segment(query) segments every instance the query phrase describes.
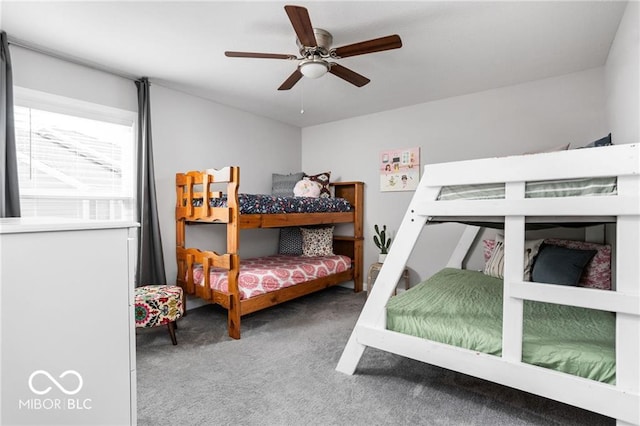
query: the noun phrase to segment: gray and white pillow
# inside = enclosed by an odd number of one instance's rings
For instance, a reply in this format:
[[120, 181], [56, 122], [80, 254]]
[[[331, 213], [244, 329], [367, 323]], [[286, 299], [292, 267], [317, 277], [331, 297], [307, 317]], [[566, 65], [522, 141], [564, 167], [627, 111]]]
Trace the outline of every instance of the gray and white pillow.
[[[495, 245], [491, 255], [485, 264], [484, 274], [497, 278], [504, 279], [504, 241], [502, 236], [497, 235], [495, 239]], [[526, 240], [525, 243], [524, 262], [523, 267], [523, 280], [527, 281], [531, 281], [531, 272], [534, 260], [544, 240], [542, 238], [537, 240]]]
[[286, 174], [272, 174], [272, 189], [271, 193], [273, 196], [286, 197], [294, 197], [294, 188], [297, 182], [301, 180], [304, 176], [303, 171], [298, 173]]

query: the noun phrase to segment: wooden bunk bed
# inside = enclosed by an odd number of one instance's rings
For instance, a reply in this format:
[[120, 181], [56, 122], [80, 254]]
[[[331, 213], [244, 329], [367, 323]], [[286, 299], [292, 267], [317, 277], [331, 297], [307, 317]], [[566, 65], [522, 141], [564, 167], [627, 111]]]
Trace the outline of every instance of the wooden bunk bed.
[[[176, 234], [177, 282], [185, 292], [221, 306], [228, 310], [228, 329], [229, 337], [240, 339], [241, 316], [345, 282], [353, 281], [355, 293], [362, 291], [363, 223], [363, 194], [364, 184], [360, 182], [331, 182], [335, 199], [344, 199], [350, 206], [349, 211], [321, 212], [255, 213], [244, 214], [240, 204], [241, 194], [239, 194], [240, 171], [238, 167], [227, 167], [219, 170], [211, 169], [176, 174]], [[348, 257], [351, 266], [345, 270], [260, 294], [244, 297], [239, 284], [239, 277], [242, 260], [239, 255], [240, 229], [261, 228], [302, 227], [314, 225], [330, 225], [335, 224], [351, 224], [353, 231], [351, 235], [333, 235], [333, 251], [335, 255]], [[224, 224], [226, 228], [226, 252], [222, 253], [186, 247], [186, 225], [196, 223]], [[224, 290], [211, 288], [210, 271], [225, 270], [227, 284]], [[203, 284], [195, 284], [194, 273], [196, 265], [202, 270]], [[212, 203], [219, 200], [225, 200], [221, 203]], [[224, 191], [218, 191], [221, 185]]]
[[[618, 425], [640, 425], [640, 261], [640, 144], [601, 147], [540, 154], [426, 165], [418, 188], [405, 214], [391, 250], [381, 270], [337, 366], [338, 371], [353, 375], [366, 347], [376, 348], [515, 388], [615, 418]], [[391, 330], [393, 310], [399, 306], [392, 294], [424, 225], [436, 221], [463, 221], [469, 223], [498, 223], [504, 227], [504, 277], [499, 283], [498, 309], [500, 316], [498, 340], [501, 352], [491, 355], [480, 349], [463, 348], [454, 344]], [[525, 231], [530, 223], [615, 223], [613, 290], [604, 290], [531, 282], [523, 277]], [[613, 317], [610, 332], [614, 334], [614, 377], [600, 381], [560, 371], [526, 362], [528, 305], [542, 303], [603, 313]], [[614, 178], [617, 185], [614, 193], [583, 196], [530, 198], [527, 194], [529, 182], [587, 178]], [[439, 195], [446, 186], [504, 183], [504, 197], [497, 199], [477, 199], [440, 200]], [[443, 274], [452, 274], [461, 269], [465, 258], [474, 244], [480, 228], [470, 225], [463, 234]], [[419, 290], [415, 288], [397, 297], [408, 303], [428, 291], [433, 276]], [[454, 327], [453, 320], [443, 326]]]

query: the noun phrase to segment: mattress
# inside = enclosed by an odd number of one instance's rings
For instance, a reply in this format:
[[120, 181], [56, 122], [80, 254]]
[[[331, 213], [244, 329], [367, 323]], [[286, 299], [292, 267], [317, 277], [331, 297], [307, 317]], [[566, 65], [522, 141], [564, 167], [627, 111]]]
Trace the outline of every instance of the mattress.
[[[525, 198], [568, 197], [572, 197], [598, 195], [614, 195], [617, 191], [617, 181], [615, 177], [602, 177], [600, 178], [582, 178], [533, 182], [526, 183], [525, 188]], [[438, 199], [442, 201], [464, 199], [470, 200], [491, 199], [504, 199], [505, 193], [505, 188], [504, 183], [492, 183], [490, 184], [464, 185], [446, 186], [441, 189]]]
[[[487, 276], [480, 272], [447, 268], [410, 290], [390, 299], [387, 305], [387, 329], [492, 355], [500, 356], [502, 351], [502, 280]], [[529, 301], [524, 302], [523, 343], [523, 362], [610, 384], [615, 384], [615, 317], [613, 313], [576, 307]]]
[[[238, 282], [241, 300], [315, 279], [349, 270], [351, 266], [351, 259], [346, 256], [338, 255], [314, 257], [277, 255], [243, 259], [240, 263], [240, 269]], [[210, 284], [212, 289], [228, 293], [228, 274], [226, 269], [210, 269]], [[204, 274], [201, 266], [196, 266], [193, 273], [194, 283], [202, 286], [204, 282]]]
[[[324, 198], [300, 197], [282, 197], [260, 194], [239, 194], [238, 199], [240, 214], [269, 214], [292, 213], [312, 213], [335, 212], [348, 212], [352, 209], [351, 205], [346, 199], [330, 197]], [[210, 199], [210, 207], [227, 207], [227, 197], [225, 194], [223, 197]], [[202, 204], [202, 199], [193, 199], [193, 205], [199, 208]]]

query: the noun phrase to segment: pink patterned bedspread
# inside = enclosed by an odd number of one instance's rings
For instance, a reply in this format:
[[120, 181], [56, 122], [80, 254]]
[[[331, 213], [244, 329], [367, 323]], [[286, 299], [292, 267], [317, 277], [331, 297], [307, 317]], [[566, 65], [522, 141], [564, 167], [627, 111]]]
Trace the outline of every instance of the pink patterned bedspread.
[[[317, 278], [345, 271], [351, 267], [351, 258], [339, 255], [316, 257], [293, 256], [287, 255], [275, 255], [255, 258], [242, 259], [240, 263], [239, 286], [240, 298], [244, 299], [301, 283]], [[211, 269], [210, 274], [210, 284], [212, 289], [228, 292], [228, 280], [227, 271], [222, 269]], [[203, 285], [204, 277], [202, 266], [194, 268], [194, 281], [196, 285]]]

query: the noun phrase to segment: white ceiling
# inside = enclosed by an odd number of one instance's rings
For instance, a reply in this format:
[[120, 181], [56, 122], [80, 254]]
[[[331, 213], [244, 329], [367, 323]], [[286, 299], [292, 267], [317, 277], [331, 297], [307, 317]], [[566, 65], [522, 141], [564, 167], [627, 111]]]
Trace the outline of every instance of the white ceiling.
[[[106, 1], [43, 2], [0, 0], [1, 26], [11, 38], [138, 76], [148, 76], [152, 82], [297, 126], [303, 127], [464, 94], [570, 73], [603, 65], [625, 8], [626, 2], [594, 1], [500, 2], [420, 1], [295, 1], [291, 2], [205, 1]], [[295, 70], [296, 62], [286, 60], [231, 58], [224, 57], [224, 50], [297, 54], [294, 32], [284, 10], [285, 3], [306, 6], [313, 25], [333, 33], [335, 47], [392, 34], [401, 35], [403, 48], [342, 59], [339, 63], [371, 79], [368, 85], [358, 88], [330, 74], [316, 80], [303, 79], [290, 91], [277, 91], [278, 86]]]

